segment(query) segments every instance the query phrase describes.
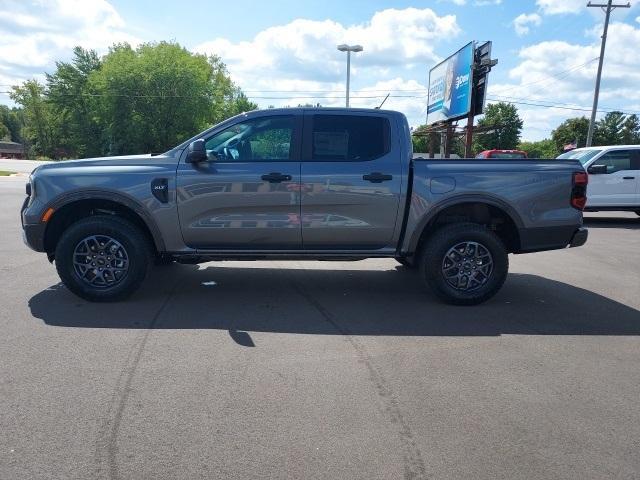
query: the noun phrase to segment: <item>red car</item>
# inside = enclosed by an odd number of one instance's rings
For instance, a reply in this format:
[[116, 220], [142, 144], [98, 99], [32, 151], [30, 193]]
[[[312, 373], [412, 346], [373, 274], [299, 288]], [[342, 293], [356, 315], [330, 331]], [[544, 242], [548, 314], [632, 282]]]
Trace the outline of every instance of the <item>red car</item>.
[[496, 159], [526, 159], [528, 154], [524, 151], [516, 150], [502, 150], [494, 149], [492, 150], [486, 150], [479, 153], [475, 158], [483, 158], [487, 159], [491, 158]]

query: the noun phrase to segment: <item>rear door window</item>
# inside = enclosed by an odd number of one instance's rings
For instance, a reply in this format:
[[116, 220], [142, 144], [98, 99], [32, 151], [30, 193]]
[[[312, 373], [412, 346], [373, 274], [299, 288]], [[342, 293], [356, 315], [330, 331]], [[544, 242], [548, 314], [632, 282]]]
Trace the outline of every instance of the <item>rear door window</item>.
[[314, 115], [312, 124], [311, 145], [311, 156], [313, 161], [367, 161], [382, 157], [390, 151], [390, 125], [388, 119], [378, 116], [344, 115]]

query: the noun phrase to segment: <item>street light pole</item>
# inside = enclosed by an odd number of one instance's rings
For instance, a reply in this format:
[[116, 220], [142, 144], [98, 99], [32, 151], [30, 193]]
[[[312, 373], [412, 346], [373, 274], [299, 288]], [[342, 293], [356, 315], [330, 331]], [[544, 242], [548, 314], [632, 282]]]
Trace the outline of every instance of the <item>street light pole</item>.
[[347, 52], [347, 68], [346, 91], [346, 107], [349, 108], [350, 81], [350, 70], [351, 56], [351, 52], [359, 52], [363, 51], [363, 47], [360, 45], [351, 45], [342, 44], [337, 46], [338, 51]]
[[617, 5], [613, 5], [613, 0], [608, 0], [606, 4], [594, 4], [589, 2], [586, 7], [600, 7], [605, 13], [605, 20], [602, 38], [601, 47], [595, 87], [593, 105], [586, 142], [586, 147], [592, 146], [593, 137], [595, 126], [595, 120], [597, 111], [604, 56], [610, 17], [611, 12], [616, 8], [630, 8], [630, 3]]

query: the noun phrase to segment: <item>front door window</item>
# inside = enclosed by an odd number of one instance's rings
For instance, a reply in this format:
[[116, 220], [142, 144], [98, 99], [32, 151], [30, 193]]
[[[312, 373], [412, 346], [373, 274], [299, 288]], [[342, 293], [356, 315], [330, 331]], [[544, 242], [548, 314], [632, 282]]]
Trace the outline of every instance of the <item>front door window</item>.
[[205, 145], [209, 160], [220, 162], [241, 162], [286, 161], [290, 160], [294, 122], [293, 116], [281, 116], [279, 117], [265, 117], [238, 123], [207, 139]]

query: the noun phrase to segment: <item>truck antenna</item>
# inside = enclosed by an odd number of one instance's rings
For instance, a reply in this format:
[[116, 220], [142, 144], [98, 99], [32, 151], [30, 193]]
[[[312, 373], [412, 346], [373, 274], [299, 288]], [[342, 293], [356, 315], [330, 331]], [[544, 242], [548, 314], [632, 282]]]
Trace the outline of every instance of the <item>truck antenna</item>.
[[389, 97], [390, 95], [390, 93], [388, 93], [382, 102], [378, 107], [375, 108], [377, 109], [381, 109], [381, 108]]

